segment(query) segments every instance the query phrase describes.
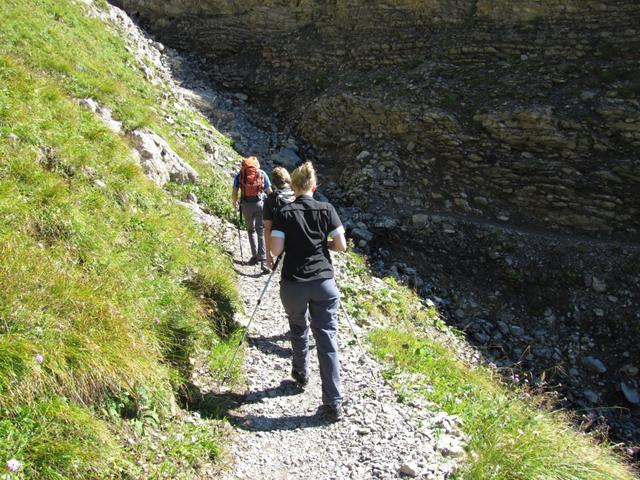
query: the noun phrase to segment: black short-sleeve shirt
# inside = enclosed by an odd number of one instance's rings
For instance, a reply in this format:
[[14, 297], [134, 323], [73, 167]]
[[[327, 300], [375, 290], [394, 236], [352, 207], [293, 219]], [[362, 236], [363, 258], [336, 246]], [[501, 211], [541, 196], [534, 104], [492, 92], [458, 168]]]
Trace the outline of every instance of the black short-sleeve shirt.
[[263, 219], [267, 221], [273, 221], [274, 214], [278, 207], [278, 197], [280, 197], [287, 203], [293, 200], [294, 193], [291, 189], [287, 188], [275, 190], [270, 193], [265, 200], [263, 210]]
[[274, 214], [272, 229], [272, 236], [284, 238], [284, 259], [282, 275], [283, 279], [297, 281], [308, 281], [333, 278], [334, 274], [329, 251], [327, 244], [328, 238], [345, 232], [336, 211], [330, 203], [317, 201], [309, 196], [301, 196], [291, 203], [284, 206]]

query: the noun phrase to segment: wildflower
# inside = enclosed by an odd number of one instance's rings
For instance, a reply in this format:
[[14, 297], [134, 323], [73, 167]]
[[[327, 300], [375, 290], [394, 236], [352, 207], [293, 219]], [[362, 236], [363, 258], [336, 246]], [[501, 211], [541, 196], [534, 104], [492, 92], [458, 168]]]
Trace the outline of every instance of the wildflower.
[[17, 472], [21, 467], [21, 462], [15, 459], [10, 459], [7, 463], [7, 469], [11, 472]]
[[36, 363], [41, 364], [44, 362], [44, 356], [41, 354], [37, 354], [35, 357], [35, 359]]

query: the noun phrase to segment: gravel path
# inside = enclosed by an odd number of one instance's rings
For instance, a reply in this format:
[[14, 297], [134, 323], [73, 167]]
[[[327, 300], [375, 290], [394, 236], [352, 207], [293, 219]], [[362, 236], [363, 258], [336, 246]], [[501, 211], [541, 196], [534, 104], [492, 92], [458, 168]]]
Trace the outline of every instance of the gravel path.
[[[304, 391], [299, 390], [290, 379], [290, 345], [288, 339], [288, 324], [279, 299], [279, 272], [277, 272], [250, 326], [247, 338], [248, 348], [244, 363], [247, 385], [244, 394], [228, 392], [236, 403], [227, 414], [237, 433], [230, 450], [233, 457], [228, 470], [222, 475], [223, 479], [354, 479], [418, 477], [428, 479], [444, 479], [451, 475], [463, 454], [459, 431], [455, 419], [444, 413], [429, 411], [419, 401], [410, 406], [396, 402], [394, 392], [382, 379], [379, 365], [369, 356], [363, 358], [345, 316], [341, 317], [339, 337], [343, 391], [346, 398], [344, 419], [337, 423], [327, 423], [317, 412], [321, 399], [320, 382], [315, 348], [311, 349], [310, 382]], [[232, 252], [239, 276], [239, 288], [243, 295], [248, 316], [252, 312], [269, 276], [258, 276], [258, 266], [244, 266], [240, 260], [236, 230], [218, 219], [202, 213], [196, 204], [188, 205], [200, 220], [209, 224]], [[358, 336], [364, 341], [367, 334], [354, 324]], [[246, 326], [248, 317], [239, 315], [236, 321]], [[245, 234], [243, 234], [245, 256], [250, 249]]]
[[[226, 387], [216, 392], [215, 381], [204, 364], [197, 366], [194, 384], [205, 396], [210, 395], [231, 405], [226, 415], [237, 432], [231, 440], [229, 468], [220, 476], [224, 479], [388, 479], [406, 476], [428, 479], [444, 479], [449, 477], [464, 456], [463, 439], [455, 418], [427, 409], [425, 403], [403, 404], [396, 402], [394, 392], [384, 381], [380, 373], [381, 367], [370, 356], [363, 357], [345, 317], [341, 317], [339, 338], [345, 418], [339, 423], [328, 423], [316, 413], [321, 403], [320, 383], [315, 348], [310, 350], [310, 383], [303, 392], [290, 379], [290, 349], [287, 320], [279, 299], [279, 272], [277, 272], [250, 326], [247, 339], [248, 347], [243, 366], [248, 384], [241, 394]], [[162, 54], [157, 43], [148, 38], [120, 9], [110, 6], [107, 12], [93, 10], [94, 15], [114, 23], [127, 39], [146, 75], [154, 82], [160, 81], [171, 87], [175, 101], [185, 108], [195, 108], [209, 117], [219, 129], [235, 132], [243, 149], [260, 154], [270, 168], [269, 155], [277, 149], [277, 134], [261, 130], [253, 125], [238, 103], [212, 90], [201, 79], [202, 75], [174, 52], [170, 58]], [[195, 219], [209, 228], [234, 258], [239, 281], [239, 290], [243, 296], [248, 314], [252, 312], [268, 277], [259, 275], [257, 266], [246, 266], [241, 262], [236, 228], [221, 219], [206, 214], [194, 200], [183, 205], [191, 210]], [[209, 162], [220, 168], [231, 168], [234, 155], [218, 145]], [[243, 231], [243, 250], [247, 259], [250, 250], [247, 237]], [[353, 324], [359, 338], [364, 342], [367, 333]], [[244, 326], [250, 319], [239, 314], [236, 320]], [[180, 88], [175, 82], [173, 75], [181, 77]]]

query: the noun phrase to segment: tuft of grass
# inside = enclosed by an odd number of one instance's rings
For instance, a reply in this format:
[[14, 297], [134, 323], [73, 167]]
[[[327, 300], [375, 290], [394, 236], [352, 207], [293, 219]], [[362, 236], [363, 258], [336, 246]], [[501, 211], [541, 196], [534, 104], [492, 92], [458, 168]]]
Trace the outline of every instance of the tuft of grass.
[[71, 405], [61, 399], [53, 399], [48, 401], [39, 401], [30, 406], [25, 405], [9, 410], [0, 410], [0, 459], [19, 458], [22, 464], [20, 471], [15, 475], [11, 475], [10, 479], [49, 479], [82, 478], [91, 479], [116, 478], [117, 474], [128, 466], [120, 456], [122, 451], [117, 438], [110, 430], [106, 422], [96, 418], [91, 412], [84, 408]]
[[191, 419], [176, 423], [160, 425], [154, 425], [136, 420], [124, 422], [120, 426], [125, 432], [130, 444], [127, 452], [136, 460], [136, 464], [130, 466], [127, 472], [131, 478], [160, 478], [165, 479], [188, 480], [195, 478], [211, 478], [210, 465], [219, 460], [225, 451], [220, 439], [227, 433], [223, 422], [198, 419]]
[[396, 384], [403, 396], [419, 395], [435, 403], [449, 413], [461, 417], [464, 431], [469, 435], [468, 467], [460, 473], [463, 479], [546, 479], [623, 480], [635, 478], [629, 468], [605, 445], [600, 445], [590, 436], [574, 430], [566, 413], [546, 411], [540, 404], [542, 400], [502, 386], [497, 375], [488, 368], [473, 367], [458, 360], [442, 345], [403, 329], [391, 328], [372, 331], [371, 338], [376, 354], [392, 363], [393, 369], [389, 374], [393, 382], [395, 372], [404, 371], [415, 373], [410, 390], [408, 385]]

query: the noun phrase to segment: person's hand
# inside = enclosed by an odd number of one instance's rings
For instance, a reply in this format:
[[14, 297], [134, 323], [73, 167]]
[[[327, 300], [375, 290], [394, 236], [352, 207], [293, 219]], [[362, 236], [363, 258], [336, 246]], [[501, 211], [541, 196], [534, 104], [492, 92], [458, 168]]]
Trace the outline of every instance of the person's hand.
[[269, 269], [273, 270], [274, 264], [273, 258], [271, 254], [267, 254], [266, 262]]
[[236, 210], [237, 210], [239, 206], [239, 205], [238, 201], [234, 201], [233, 203], [232, 201], [233, 209]]

